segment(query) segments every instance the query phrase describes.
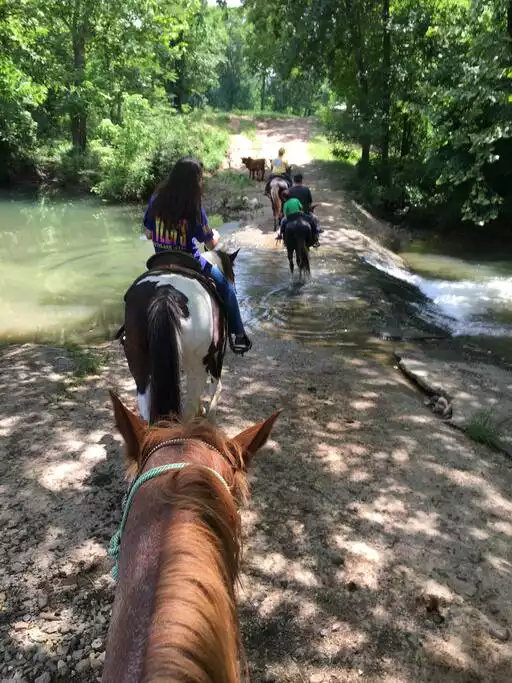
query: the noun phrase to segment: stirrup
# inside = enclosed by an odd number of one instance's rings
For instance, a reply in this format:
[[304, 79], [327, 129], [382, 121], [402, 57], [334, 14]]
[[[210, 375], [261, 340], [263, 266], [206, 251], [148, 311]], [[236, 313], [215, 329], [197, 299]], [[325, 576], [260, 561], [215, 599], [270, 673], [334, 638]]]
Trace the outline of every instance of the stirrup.
[[115, 335], [114, 340], [119, 340], [121, 344], [123, 344], [125, 339], [125, 325], [123, 324], [118, 330]]
[[250, 351], [252, 347], [252, 343], [246, 335], [245, 338], [246, 342], [243, 344], [236, 344], [233, 340], [232, 335], [229, 335], [229, 344], [231, 349], [235, 354], [243, 356], [246, 352]]

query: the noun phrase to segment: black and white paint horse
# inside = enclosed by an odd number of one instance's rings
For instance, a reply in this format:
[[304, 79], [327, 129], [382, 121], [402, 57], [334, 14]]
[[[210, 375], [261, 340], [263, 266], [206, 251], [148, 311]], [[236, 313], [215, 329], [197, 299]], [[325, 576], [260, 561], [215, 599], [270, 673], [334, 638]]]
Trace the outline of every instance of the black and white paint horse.
[[[210, 380], [210, 403], [207, 412], [214, 414], [221, 392], [221, 375], [227, 339], [227, 317], [212, 280], [202, 273], [196, 261], [188, 254], [171, 251], [152, 256], [146, 263], [148, 270], [135, 281], [125, 295], [125, 328], [124, 349], [130, 371], [136, 383], [138, 405], [142, 418], [151, 423], [170, 416], [190, 418], [202, 413], [202, 397], [206, 382]], [[229, 281], [234, 282], [233, 263], [238, 252], [231, 254], [217, 249], [203, 254], [207, 260], [220, 268]], [[182, 404], [182, 374], [186, 377], [186, 406]]]

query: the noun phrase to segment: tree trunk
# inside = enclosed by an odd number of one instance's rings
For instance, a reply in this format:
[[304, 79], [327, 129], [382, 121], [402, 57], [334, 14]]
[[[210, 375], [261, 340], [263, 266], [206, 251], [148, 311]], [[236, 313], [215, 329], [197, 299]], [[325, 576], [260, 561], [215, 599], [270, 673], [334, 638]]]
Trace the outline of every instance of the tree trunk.
[[80, 154], [85, 153], [87, 144], [87, 135], [86, 131], [87, 119], [86, 114], [82, 112], [78, 112], [71, 115], [71, 128], [72, 142], [74, 151]]
[[86, 57], [86, 43], [89, 30], [89, 18], [86, 5], [82, 15], [82, 9], [80, 0], [75, 1], [72, 29], [73, 63], [73, 82], [78, 100], [72, 105], [71, 116], [71, 133], [73, 148], [75, 152], [82, 154], [85, 152], [87, 143], [87, 117], [81, 91], [85, 79]]
[[368, 102], [369, 87], [364, 54], [364, 48], [360, 18], [359, 14], [357, 13], [352, 0], [345, 0], [346, 10], [350, 28], [349, 28], [355, 61], [357, 74], [357, 78], [360, 94], [360, 105], [363, 124], [363, 128], [360, 135], [360, 142], [362, 150], [362, 154], [361, 159], [358, 165], [358, 172], [363, 177], [369, 174], [370, 166], [370, 148], [371, 142], [366, 131], [369, 127]]
[[412, 130], [410, 117], [408, 113], [404, 113], [402, 117], [402, 131], [400, 153], [401, 158], [407, 157], [410, 152], [411, 146], [411, 136]]
[[358, 173], [362, 178], [368, 175], [370, 167], [370, 144], [369, 140], [364, 139], [361, 143], [361, 158], [358, 165]]
[[262, 74], [262, 83], [261, 87], [260, 104], [261, 111], [265, 111], [266, 99], [266, 69]]
[[390, 131], [390, 112], [391, 90], [391, 44], [390, 21], [390, 0], [383, 0], [382, 7], [382, 26], [383, 30], [382, 59], [382, 133], [381, 146], [382, 182], [386, 186], [390, 185], [391, 180], [389, 162]]

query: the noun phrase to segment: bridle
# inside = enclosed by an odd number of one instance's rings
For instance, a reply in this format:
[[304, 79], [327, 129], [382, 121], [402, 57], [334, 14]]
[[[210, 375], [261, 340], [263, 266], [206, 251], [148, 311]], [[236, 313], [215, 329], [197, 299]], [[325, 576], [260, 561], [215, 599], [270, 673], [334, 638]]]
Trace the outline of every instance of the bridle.
[[202, 468], [210, 472], [220, 481], [231, 495], [231, 488], [221, 474], [214, 469], [205, 465], [185, 462], [171, 463], [161, 465], [143, 472], [151, 456], [163, 448], [178, 444], [183, 444], [196, 441], [203, 444], [226, 460], [226, 456], [215, 447], [202, 439], [181, 437], [163, 441], [149, 450], [145, 456], [123, 499], [123, 515], [118, 529], [111, 539], [108, 550], [108, 554], [115, 562], [111, 575], [117, 580], [119, 579], [119, 569], [118, 565], [121, 547], [122, 537], [128, 518], [132, 502], [139, 488], [146, 482], [167, 472], [181, 470], [190, 466]]

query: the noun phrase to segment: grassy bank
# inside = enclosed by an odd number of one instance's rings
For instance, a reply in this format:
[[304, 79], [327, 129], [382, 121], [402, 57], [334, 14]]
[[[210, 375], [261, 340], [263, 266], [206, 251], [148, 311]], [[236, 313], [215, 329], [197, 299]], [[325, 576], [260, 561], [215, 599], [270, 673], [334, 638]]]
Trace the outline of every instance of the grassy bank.
[[33, 162], [38, 170], [38, 175], [48, 182], [64, 187], [76, 187], [93, 193], [102, 198], [115, 201], [137, 201], [146, 199], [158, 181], [165, 176], [179, 157], [188, 155], [200, 158], [208, 172], [219, 168], [228, 149], [230, 136], [230, 115], [211, 112], [194, 112], [187, 114], [178, 114], [171, 108], [165, 105], [151, 106], [141, 97], [133, 96], [125, 99], [122, 124], [118, 124], [107, 118], [97, 123], [85, 154], [76, 155], [68, 141], [50, 140], [36, 150]]

